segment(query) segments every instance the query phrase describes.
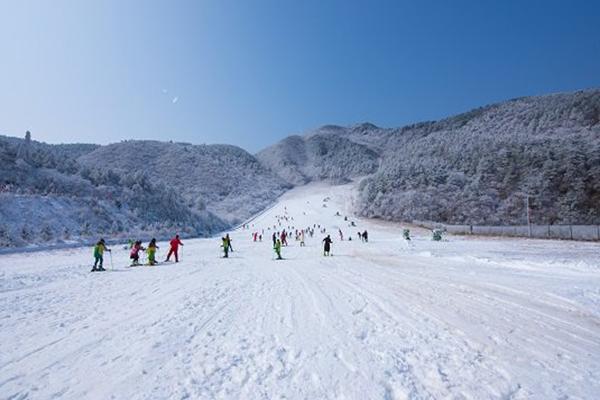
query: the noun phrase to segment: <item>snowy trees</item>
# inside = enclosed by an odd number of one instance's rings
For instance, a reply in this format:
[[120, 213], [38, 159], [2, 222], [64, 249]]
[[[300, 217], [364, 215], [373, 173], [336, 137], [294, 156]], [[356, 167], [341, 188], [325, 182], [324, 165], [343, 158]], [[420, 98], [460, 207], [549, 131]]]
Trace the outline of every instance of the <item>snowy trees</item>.
[[349, 178], [367, 176], [359, 187], [359, 212], [367, 216], [401, 220], [435, 220], [440, 222], [465, 224], [520, 224], [524, 222], [525, 202], [521, 193], [532, 194], [532, 220], [537, 223], [600, 223], [600, 90], [589, 90], [575, 93], [516, 99], [507, 102], [479, 108], [442, 121], [420, 123], [396, 129], [382, 129], [368, 123], [350, 127], [324, 126], [304, 137], [292, 136], [257, 154], [262, 163], [293, 184], [297, 184], [312, 180], [326, 180], [342, 182]]
[[[440, 122], [392, 131], [381, 150], [383, 161], [377, 173], [361, 186], [361, 212], [365, 215], [394, 219], [401, 215], [406, 219], [422, 219], [450, 223], [487, 224], [522, 224], [526, 205], [520, 193], [532, 194], [532, 220], [537, 223], [570, 223], [593, 224], [600, 222], [600, 173], [600, 125], [594, 116], [600, 108], [600, 91], [593, 90], [570, 94], [521, 99], [483, 108]], [[435, 200], [428, 209], [416, 208], [405, 200], [415, 190]], [[394, 182], [383, 190], [381, 181]]]
[[[158, 180], [156, 185], [142, 169], [143, 165], [126, 172], [113, 168], [79, 163], [77, 158], [98, 148], [94, 145], [52, 145], [12, 138], [0, 137], [0, 219], [6, 227], [7, 240], [0, 245], [21, 246], [30, 243], [56, 243], [66, 240], [87, 240], [98, 235], [113, 237], [123, 235], [171, 235], [174, 226], [187, 226], [187, 234], [198, 235], [225, 228], [226, 224], [204, 208], [189, 208], [188, 201]], [[201, 198], [194, 198], [199, 206], [204, 204]], [[147, 226], [149, 230], [145, 232], [143, 225]]]
[[375, 172], [378, 166], [378, 156], [377, 152], [365, 145], [358, 143], [339, 134], [346, 130], [340, 127], [324, 127], [316, 133], [306, 137], [292, 136], [258, 153], [257, 156], [262, 164], [291, 184], [301, 184], [314, 180], [324, 180], [336, 183], [344, 183], [350, 179]]

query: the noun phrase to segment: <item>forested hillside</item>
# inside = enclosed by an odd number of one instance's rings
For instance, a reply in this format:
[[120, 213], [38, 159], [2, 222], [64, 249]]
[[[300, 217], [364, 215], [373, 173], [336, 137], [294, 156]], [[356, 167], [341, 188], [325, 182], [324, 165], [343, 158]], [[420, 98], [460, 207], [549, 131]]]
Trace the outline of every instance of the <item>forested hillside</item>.
[[[484, 107], [437, 122], [426, 122], [400, 128], [386, 129], [370, 124], [362, 124], [351, 127], [325, 126], [303, 137], [288, 138], [258, 155], [262, 162], [289, 181], [290, 164], [294, 170], [310, 169], [315, 164], [337, 164], [341, 159], [358, 168], [337, 179], [364, 177], [359, 187], [358, 211], [361, 215], [401, 221], [428, 220], [450, 223], [489, 224], [525, 224], [525, 196], [529, 195], [533, 223], [570, 223], [593, 224], [600, 223], [600, 90], [587, 90], [573, 93], [522, 98]], [[289, 155], [302, 154], [305, 140], [331, 143], [325, 158], [315, 152], [316, 160], [297, 167], [298, 162]], [[367, 150], [348, 157], [345, 148], [359, 146]], [[368, 161], [379, 158], [381, 164], [374, 168]], [[311, 174], [308, 179], [323, 179], [317, 174]], [[345, 146], [336, 146], [342, 140]]]
[[0, 136], [0, 247], [46, 243], [77, 242], [99, 236], [126, 237], [166, 236], [175, 231], [191, 236], [206, 235], [232, 226], [261, 211], [289, 188], [312, 181], [327, 181], [335, 184], [359, 180], [356, 212], [364, 216], [401, 221], [422, 220], [466, 224], [522, 224], [526, 222], [526, 197], [530, 199], [532, 222], [548, 224], [600, 224], [600, 89], [573, 93], [521, 98], [484, 107], [436, 122], [426, 122], [400, 128], [381, 128], [368, 123], [347, 127], [328, 125], [302, 136], [291, 136], [253, 156], [240, 148], [227, 145], [197, 145], [148, 141], [126, 141], [105, 146], [86, 144], [51, 145], [23, 139]]
[[99, 236], [110, 238], [149, 237], [167, 237], [177, 231], [185, 236], [203, 236], [228, 228], [264, 208], [285, 190], [286, 184], [265, 169], [248, 153], [232, 146], [200, 146], [144, 141], [124, 142], [108, 146], [78, 144], [70, 145], [50, 145], [26, 139], [0, 137], [0, 246], [6, 247], [88, 241]]
[[291, 186], [260, 164], [256, 158], [241, 148], [229, 145], [194, 145], [183, 143], [169, 143], [154, 141], [126, 141], [99, 148], [78, 158], [78, 163], [85, 167], [114, 171], [126, 175], [139, 170], [147, 175], [152, 183], [182, 198], [187, 206], [193, 210], [208, 210], [229, 224], [236, 224], [267, 207], [278, 196]]

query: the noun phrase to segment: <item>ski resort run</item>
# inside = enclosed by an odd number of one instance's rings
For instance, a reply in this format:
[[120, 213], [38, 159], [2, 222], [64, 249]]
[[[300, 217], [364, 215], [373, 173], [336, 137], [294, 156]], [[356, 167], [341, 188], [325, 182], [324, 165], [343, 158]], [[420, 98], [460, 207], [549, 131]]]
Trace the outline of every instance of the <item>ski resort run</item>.
[[[113, 244], [103, 263], [109, 271], [89, 273], [93, 260], [91, 247], [0, 255], [0, 399], [485, 399], [597, 399], [600, 393], [600, 260], [598, 243], [447, 236], [441, 241], [431, 241], [432, 232], [411, 227], [411, 241], [403, 239], [403, 225], [356, 218], [351, 213], [355, 199], [352, 185], [311, 184], [288, 191], [270, 208], [230, 234], [233, 251], [222, 259], [221, 238], [182, 240], [179, 263], [164, 263], [169, 244], [158, 242], [157, 265], [129, 268], [129, 249]], [[282, 260], [276, 260], [271, 237], [274, 231], [302, 229], [314, 226], [314, 236], [306, 235], [304, 247], [292, 235], [281, 249]], [[331, 256], [324, 257], [322, 239], [331, 234]], [[359, 241], [358, 232], [369, 231], [369, 242]], [[262, 234], [262, 241], [254, 241], [254, 231]]]

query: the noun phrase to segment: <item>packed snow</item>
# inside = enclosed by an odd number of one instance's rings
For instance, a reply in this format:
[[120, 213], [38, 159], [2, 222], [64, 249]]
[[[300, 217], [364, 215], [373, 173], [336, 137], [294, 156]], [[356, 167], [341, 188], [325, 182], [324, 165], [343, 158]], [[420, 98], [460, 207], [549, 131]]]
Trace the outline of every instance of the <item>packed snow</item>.
[[[313, 184], [287, 191], [274, 206], [231, 234], [233, 250], [228, 259], [221, 258], [220, 238], [185, 240], [181, 262], [129, 268], [128, 251], [118, 244], [104, 259], [109, 271], [90, 273], [93, 252], [88, 248], [0, 255], [0, 398], [5, 399], [377, 399], [595, 399], [600, 392], [600, 276], [598, 244], [591, 243], [448, 236], [435, 243], [429, 231], [413, 229], [410, 243], [402, 239], [402, 225], [355, 218], [349, 215], [354, 203], [352, 186]], [[306, 248], [290, 237], [281, 262], [274, 260], [271, 238], [273, 230], [305, 228], [317, 224], [325, 227], [333, 239], [332, 256], [324, 258], [318, 226], [314, 237], [306, 236]], [[358, 240], [357, 231], [369, 231], [369, 243]], [[252, 242], [252, 233], [264, 229], [262, 242]], [[161, 261], [169, 247], [161, 242], [158, 256]], [[338, 228], [345, 234], [341, 242]]]

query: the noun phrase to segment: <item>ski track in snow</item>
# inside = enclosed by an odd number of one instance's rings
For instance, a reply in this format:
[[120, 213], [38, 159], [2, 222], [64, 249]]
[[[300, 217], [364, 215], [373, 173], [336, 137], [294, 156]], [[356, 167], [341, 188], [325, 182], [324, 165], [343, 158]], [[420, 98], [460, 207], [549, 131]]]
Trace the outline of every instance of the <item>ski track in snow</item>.
[[[413, 229], [414, 240], [407, 245], [397, 224], [351, 218], [359, 226], [350, 228], [335, 212], [345, 215], [352, 205], [351, 186], [330, 187], [318, 183], [287, 192], [273, 208], [251, 220], [256, 230], [264, 227], [263, 243], [250, 242], [252, 229], [232, 232], [234, 251], [229, 259], [220, 259], [218, 238], [186, 240], [181, 263], [126, 269], [128, 251], [114, 246], [114, 272], [90, 274], [91, 248], [0, 255], [0, 399], [440, 399], [595, 399], [600, 392], [600, 274], [598, 244], [514, 239], [449, 237], [445, 242], [431, 242], [427, 231]], [[327, 227], [334, 241], [332, 257], [322, 257], [319, 229], [303, 249], [291, 237], [290, 246], [283, 248], [284, 261], [274, 261], [270, 237], [276, 214], [284, 215], [284, 206], [294, 220], [284, 224], [301, 228], [317, 222]], [[370, 243], [356, 241], [356, 231], [369, 229]], [[354, 240], [339, 242], [338, 226]], [[163, 258], [168, 246], [163, 242], [158, 256]], [[110, 255], [105, 256], [105, 266], [110, 266]]]

